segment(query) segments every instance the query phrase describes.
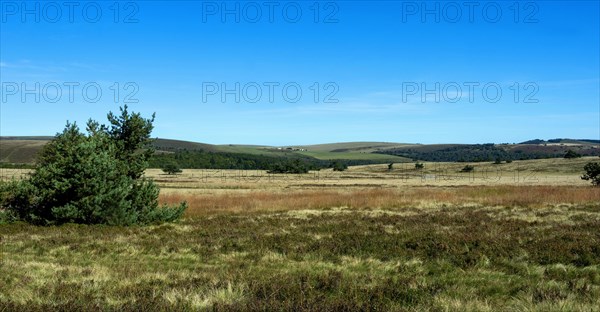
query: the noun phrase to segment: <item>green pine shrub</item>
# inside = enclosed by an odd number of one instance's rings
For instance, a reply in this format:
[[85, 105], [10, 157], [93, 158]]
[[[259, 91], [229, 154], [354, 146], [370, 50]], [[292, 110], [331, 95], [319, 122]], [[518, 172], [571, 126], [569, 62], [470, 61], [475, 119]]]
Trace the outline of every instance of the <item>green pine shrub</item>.
[[591, 180], [592, 184], [596, 186], [600, 186], [600, 163], [596, 162], [590, 162], [585, 165], [584, 168], [585, 173], [581, 177], [581, 179], [586, 180]]
[[69, 223], [121, 225], [146, 224], [174, 221], [182, 216], [187, 206], [185, 202], [175, 207], [159, 206], [158, 201], [159, 189], [153, 181], [142, 177], [152, 153], [150, 134], [153, 128], [154, 115], [151, 120], [142, 118], [139, 113], [129, 113], [125, 105], [119, 117], [109, 113], [108, 118], [111, 125], [108, 127], [91, 120], [87, 124], [87, 134], [82, 133], [76, 124], [67, 123], [65, 129], [46, 145], [39, 156], [33, 173], [29, 179], [7, 183], [2, 188], [0, 200], [0, 209], [22, 220], [41, 225]]

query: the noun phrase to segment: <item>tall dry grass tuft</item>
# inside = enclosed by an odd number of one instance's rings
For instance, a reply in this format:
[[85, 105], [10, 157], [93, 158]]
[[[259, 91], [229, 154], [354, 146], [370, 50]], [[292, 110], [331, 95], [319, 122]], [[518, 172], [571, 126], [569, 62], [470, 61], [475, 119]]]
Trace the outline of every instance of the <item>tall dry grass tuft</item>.
[[186, 215], [191, 216], [217, 212], [246, 212], [333, 208], [334, 207], [365, 208], [397, 208], [424, 205], [428, 206], [441, 204], [460, 205], [471, 203], [496, 206], [518, 206], [537, 207], [545, 205], [600, 203], [600, 188], [589, 187], [539, 186], [463, 186], [459, 187], [414, 187], [402, 189], [327, 190], [299, 190], [283, 192], [271, 191], [262, 191], [238, 193], [210, 194], [195, 194], [172, 192], [160, 195], [161, 203], [173, 204], [187, 200], [189, 207]]
[[261, 191], [239, 194], [224, 194], [214, 195], [173, 193], [161, 195], [160, 200], [164, 203], [170, 203], [179, 202], [184, 200], [188, 202], [188, 215], [193, 215], [219, 211], [232, 212], [272, 211], [306, 209], [319, 209], [337, 207], [364, 208], [388, 205], [397, 206], [401, 204], [406, 204], [402, 196], [398, 196], [398, 193], [387, 190], [366, 190], [350, 192], [346, 191], [336, 191], [303, 190], [286, 193]]
[[468, 189], [462, 193], [465, 198], [474, 198], [479, 199], [481, 203], [488, 205], [517, 206], [533, 206], [565, 204], [577, 204], [600, 203], [600, 189], [592, 187], [560, 186], [512, 186], [480, 187]]

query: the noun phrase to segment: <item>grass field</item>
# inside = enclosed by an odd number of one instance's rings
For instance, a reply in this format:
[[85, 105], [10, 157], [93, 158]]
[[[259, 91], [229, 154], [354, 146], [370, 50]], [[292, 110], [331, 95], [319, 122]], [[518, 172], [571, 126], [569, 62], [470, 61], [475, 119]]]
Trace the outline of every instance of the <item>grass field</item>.
[[[217, 170], [186, 170], [179, 176], [168, 176], [155, 169], [146, 173], [162, 186], [160, 200], [166, 203], [187, 200], [190, 206], [184, 219], [174, 224], [140, 227], [87, 226], [70, 224], [56, 227], [39, 227], [18, 223], [0, 225], [0, 311], [97, 310], [139, 311], [206, 310], [349, 311], [366, 310], [389, 311], [600, 311], [600, 190], [579, 178], [583, 164], [597, 158], [518, 161], [508, 164], [476, 163], [474, 173], [459, 173], [464, 163], [425, 163], [424, 170], [415, 170], [413, 164], [396, 164], [390, 172], [385, 165], [359, 166], [340, 173], [327, 170], [301, 175], [270, 175], [263, 171]], [[0, 169], [1, 177], [22, 176], [27, 170]]]

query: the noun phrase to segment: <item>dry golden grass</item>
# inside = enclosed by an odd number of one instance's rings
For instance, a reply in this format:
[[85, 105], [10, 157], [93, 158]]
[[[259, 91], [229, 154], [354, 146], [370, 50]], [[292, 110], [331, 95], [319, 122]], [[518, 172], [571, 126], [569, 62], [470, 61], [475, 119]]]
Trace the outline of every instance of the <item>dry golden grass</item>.
[[435, 207], [444, 205], [459, 206], [474, 204], [497, 206], [516, 206], [537, 207], [564, 204], [586, 204], [600, 202], [600, 188], [572, 186], [470, 186], [448, 187], [410, 187], [402, 189], [387, 188], [347, 190], [342, 189], [334, 190], [305, 190], [234, 192], [211, 194], [200, 194], [182, 191], [162, 192], [160, 198], [160, 202], [170, 204], [186, 201], [190, 204], [186, 215], [191, 216], [217, 212], [252, 212], [331, 208], [336, 207], [345, 207], [357, 209], [372, 208]]
[[[577, 171], [547, 172], [508, 170], [497, 180], [481, 168], [473, 175], [455, 173], [462, 164], [452, 164], [446, 169], [428, 168], [418, 177], [410, 167], [399, 167], [389, 172], [386, 165], [355, 167], [342, 173], [323, 170], [317, 174], [268, 176], [265, 172], [231, 170], [215, 171], [185, 170], [181, 176], [167, 176], [154, 169], [145, 173], [161, 186], [160, 203], [189, 202], [186, 218], [176, 223], [138, 227], [115, 227], [68, 224], [54, 227], [39, 227], [19, 222], [0, 226], [0, 311], [97, 310], [170, 311], [219, 310], [250, 311], [362, 311], [598, 311], [597, 299], [600, 295], [600, 233], [600, 190], [581, 180]], [[26, 175], [27, 171], [6, 169], [0, 173], [3, 177]], [[547, 161], [536, 163], [539, 168], [552, 165]]]
[[[376, 165], [354, 166], [343, 172], [337, 172], [327, 169], [300, 175], [290, 174], [269, 174], [263, 170], [184, 169], [182, 174], [171, 176], [165, 174], [159, 169], [146, 169], [146, 176], [154, 180], [164, 189], [192, 189], [198, 192], [221, 190], [260, 189], [267, 190], [290, 187], [305, 189], [317, 186], [336, 187], [376, 187], [380, 186], [389, 187], [419, 186], [502, 185], [589, 185], [589, 182], [580, 179], [585, 163], [598, 161], [598, 157], [584, 157], [575, 159], [565, 159], [561, 158], [517, 161], [507, 164], [495, 165], [490, 162], [472, 163], [475, 167], [475, 171], [470, 173], [459, 172], [466, 163], [435, 163], [425, 162], [424, 170], [415, 170], [413, 163], [397, 163], [390, 172], [386, 164]], [[31, 169], [10, 169], [0, 168], [0, 180], [5, 180], [26, 178]]]

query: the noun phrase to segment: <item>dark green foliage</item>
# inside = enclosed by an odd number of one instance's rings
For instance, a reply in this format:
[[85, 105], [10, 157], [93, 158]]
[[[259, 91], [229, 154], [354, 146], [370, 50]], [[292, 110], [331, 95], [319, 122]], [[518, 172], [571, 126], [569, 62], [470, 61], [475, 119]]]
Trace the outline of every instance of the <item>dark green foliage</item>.
[[336, 171], [345, 171], [348, 167], [348, 165], [347, 164], [340, 161], [335, 161], [332, 165], [333, 170]]
[[586, 180], [591, 180], [592, 185], [600, 186], [600, 163], [596, 162], [589, 162], [591, 163], [587, 163], [584, 167], [585, 174], [581, 177], [581, 179]]
[[470, 172], [474, 171], [474, 166], [470, 165], [465, 165], [461, 170], [461, 172]]
[[582, 155], [572, 150], [568, 150], [564, 156], [565, 159], [579, 158], [583, 156]]
[[419, 170], [424, 168], [424, 164], [422, 163], [417, 162], [416, 164], [415, 162], [415, 169]]
[[510, 159], [506, 160], [506, 163], [512, 163], [512, 161], [513, 160]]
[[14, 211], [2, 208], [5, 206], [3, 204], [7, 199], [12, 197], [11, 193], [12, 194], [15, 190], [15, 182], [6, 182], [0, 181], [0, 224], [9, 223], [18, 220], [18, 216], [16, 215]]
[[[520, 144], [534, 144], [532, 145], [542, 144], [546, 143], [546, 141], [541, 139], [534, 139], [526, 141], [519, 143]], [[554, 140], [548, 140], [548, 142], [552, 142]], [[561, 139], [556, 139], [559, 140]]]
[[187, 169], [261, 169], [265, 170], [281, 159], [278, 158], [259, 155], [231, 153], [210, 152], [202, 151], [191, 151], [184, 150], [169, 154], [155, 154], [150, 160], [150, 168], [162, 168], [167, 164], [175, 162], [182, 168]]
[[281, 162], [274, 164], [268, 173], [277, 174], [285, 173], [296, 174], [301, 174], [309, 172], [309, 167], [303, 162], [298, 159], [292, 160], [294, 161]]
[[[188, 150], [178, 150], [173, 153], [165, 154], [155, 154], [149, 161], [149, 168], [163, 168], [167, 163], [176, 162], [182, 169], [230, 169], [253, 170], [272, 170], [275, 164], [280, 163], [284, 164], [298, 160], [305, 164], [311, 170], [315, 170], [327, 168], [331, 168], [333, 162], [329, 160], [323, 160], [312, 157], [299, 154], [290, 154], [283, 156], [277, 156], [224, 152], [212, 152], [197, 150], [192, 151]], [[339, 161], [349, 166], [357, 165], [378, 164], [383, 162], [375, 160], [352, 160], [340, 159]]]
[[[407, 147], [376, 151], [375, 153], [399, 156], [427, 161], [446, 162], [471, 162], [494, 161], [497, 159], [518, 159], [522, 160], [531, 159], [556, 158], [560, 158], [565, 156], [566, 146], [542, 146], [528, 145], [507, 147], [502, 145], [492, 144], [464, 144], [453, 146], [436, 148], [427, 146], [417, 147]], [[588, 148], [579, 150], [580, 153], [586, 156], [598, 155], [597, 149]]]
[[443, 148], [435, 150], [421, 150], [417, 148], [407, 148], [393, 149], [375, 152], [376, 153], [387, 154], [428, 161], [491, 161], [499, 157], [502, 158], [508, 158], [508, 152], [501, 148], [492, 144], [475, 144], [473, 145], [462, 145]]
[[153, 150], [148, 149], [153, 120], [144, 119], [138, 114], [129, 114], [126, 107], [121, 110], [121, 115], [117, 117], [111, 113], [107, 116], [111, 124], [110, 128], [91, 120], [87, 123], [87, 134], [81, 133], [76, 124], [67, 123], [66, 128], [44, 147], [38, 158], [35, 170], [29, 179], [10, 183], [0, 202], [2, 208], [12, 212], [21, 219], [36, 224], [54, 224], [69, 223], [122, 225], [143, 224], [173, 220], [182, 215], [186, 207], [185, 202], [176, 207], [158, 207], [158, 188], [153, 181], [141, 177]]
[[101, 126], [98, 130], [98, 124], [92, 121], [88, 122], [88, 129], [89, 133], [104, 132], [108, 134], [110, 138], [110, 142], [116, 146], [115, 153], [121, 167], [120, 169], [133, 179], [137, 179], [141, 177], [148, 166], [148, 160], [154, 153], [151, 142], [150, 135], [153, 129], [153, 124], [155, 117], [154, 113], [151, 119], [143, 119], [139, 113], [128, 114], [126, 105], [121, 111], [121, 116], [115, 116], [111, 111], [107, 117], [110, 123], [110, 127]]
[[496, 158], [496, 159], [493, 164], [501, 164], [502, 162], [503, 161], [499, 158]]
[[161, 168], [163, 172], [170, 175], [173, 174], [181, 173], [182, 171], [179, 166], [178, 164], [173, 162], [174, 163], [168, 163], [166, 164]]

